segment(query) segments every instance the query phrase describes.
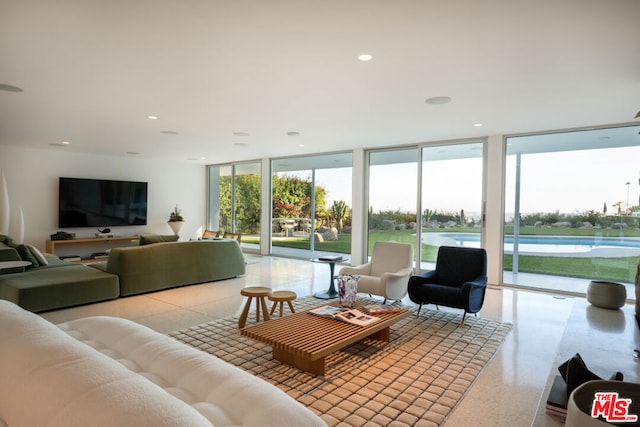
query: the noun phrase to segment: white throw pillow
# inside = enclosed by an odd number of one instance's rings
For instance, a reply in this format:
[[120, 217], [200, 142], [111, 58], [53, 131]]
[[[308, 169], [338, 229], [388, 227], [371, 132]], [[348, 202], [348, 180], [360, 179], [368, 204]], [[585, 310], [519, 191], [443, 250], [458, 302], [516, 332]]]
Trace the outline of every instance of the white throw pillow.
[[38, 249], [32, 245], [28, 244], [25, 244], [25, 245], [37, 260], [40, 266], [44, 266], [48, 265], [48, 261]]

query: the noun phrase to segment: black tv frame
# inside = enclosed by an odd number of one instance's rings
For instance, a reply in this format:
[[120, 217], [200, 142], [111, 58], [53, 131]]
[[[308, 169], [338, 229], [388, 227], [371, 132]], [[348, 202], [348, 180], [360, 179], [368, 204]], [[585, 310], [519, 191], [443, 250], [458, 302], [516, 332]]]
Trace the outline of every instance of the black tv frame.
[[128, 226], [136, 226], [147, 225], [148, 195], [148, 182], [135, 181], [80, 178], [59, 177], [58, 208], [58, 228], [74, 228]]

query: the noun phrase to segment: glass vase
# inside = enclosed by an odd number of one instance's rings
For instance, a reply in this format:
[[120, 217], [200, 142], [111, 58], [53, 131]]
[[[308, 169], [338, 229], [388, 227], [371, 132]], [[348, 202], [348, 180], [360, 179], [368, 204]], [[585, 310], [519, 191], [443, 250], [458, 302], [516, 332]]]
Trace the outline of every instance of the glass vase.
[[356, 299], [357, 289], [357, 284], [360, 276], [342, 275], [337, 275], [336, 279], [338, 287], [339, 303], [342, 308], [354, 308]]

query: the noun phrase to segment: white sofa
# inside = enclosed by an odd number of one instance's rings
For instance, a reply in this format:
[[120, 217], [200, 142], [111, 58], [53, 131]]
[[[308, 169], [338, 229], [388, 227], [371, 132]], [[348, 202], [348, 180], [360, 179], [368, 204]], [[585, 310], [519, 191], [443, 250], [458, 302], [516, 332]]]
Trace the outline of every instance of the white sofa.
[[133, 426], [138, 427], [181, 426], [326, 426], [320, 418], [278, 388], [230, 364], [136, 323], [124, 319], [108, 317], [89, 317], [55, 325], [7, 301], [0, 301], [0, 426], [18, 427], [25, 426]]

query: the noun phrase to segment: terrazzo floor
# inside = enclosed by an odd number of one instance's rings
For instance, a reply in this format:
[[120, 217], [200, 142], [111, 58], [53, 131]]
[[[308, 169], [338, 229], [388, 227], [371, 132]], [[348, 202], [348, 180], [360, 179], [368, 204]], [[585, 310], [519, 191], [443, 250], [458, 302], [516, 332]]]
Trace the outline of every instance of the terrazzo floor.
[[[539, 409], [540, 399], [546, 399], [546, 389], [552, 370], [564, 354], [581, 351], [581, 334], [589, 335], [585, 330], [598, 329], [601, 339], [610, 338], [633, 346], [638, 339], [638, 331], [636, 327], [611, 330], [607, 325], [632, 315], [633, 307], [628, 305], [622, 310], [594, 309], [582, 298], [505, 288], [489, 288], [480, 316], [513, 324], [513, 329], [493, 359], [446, 422], [444, 426], [539, 426], [556, 425], [557, 421]], [[293, 290], [300, 296], [307, 296], [327, 289], [329, 284], [329, 269], [327, 265], [296, 259], [260, 256], [247, 254], [247, 275], [234, 279], [179, 288], [105, 302], [43, 313], [42, 317], [56, 323], [93, 315], [106, 315], [127, 318], [164, 333], [241, 313], [244, 302], [239, 289], [248, 286], [267, 286], [277, 290]], [[625, 369], [636, 369], [629, 377], [638, 377], [638, 363], [632, 359], [625, 361]], [[578, 331], [569, 337], [565, 336], [565, 330]], [[583, 314], [588, 311], [587, 325]], [[407, 297], [403, 303], [412, 304]]]

